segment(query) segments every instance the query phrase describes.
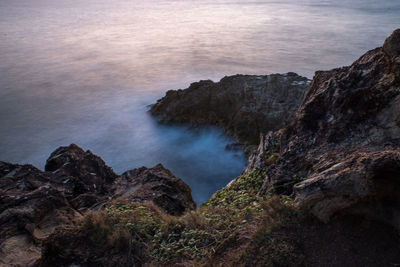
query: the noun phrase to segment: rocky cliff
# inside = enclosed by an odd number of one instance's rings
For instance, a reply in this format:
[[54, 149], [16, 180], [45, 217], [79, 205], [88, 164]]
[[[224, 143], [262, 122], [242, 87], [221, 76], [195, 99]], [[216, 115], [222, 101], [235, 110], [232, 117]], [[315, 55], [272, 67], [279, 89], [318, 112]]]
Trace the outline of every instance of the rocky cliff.
[[0, 162], [0, 265], [9, 265], [24, 266], [35, 263], [41, 256], [41, 245], [54, 231], [59, 225], [73, 225], [89, 212], [101, 209], [116, 198], [121, 197], [130, 203], [151, 201], [167, 214], [179, 215], [189, 210], [193, 210], [196, 206], [191, 196], [191, 190], [182, 180], [176, 177], [160, 164], [150, 169], [144, 167], [128, 171], [119, 176], [114, 173], [111, 168], [106, 165], [102, 159], [88, 151], [85, 151], [73, 144], [67, 147], [61, 147], [54, 151], [47, 161], [44, 172], [30, 165], [19, 165]]
[[[317, 72], [303, 101], [290, 124], [281, 131], [268, 134], [264, 136], [257, 152], [251, 156], [248, 169], [255, 167], [266, 167], [268, 158], [275, 152], [275, 162], [268, 167], [262, 192], [279, 192], [289, 194], [293, 193], [298, 204], [305, 207], [323, 221], [327, 222], [335, 215], [344, 213], [361, 214], [385, 221], [400, 229], [400, 198], [398, 193], [400, 186], [400, 30], [396, 30], [385, 42], [383, 46], [368, 52], [350, 66], [331, 70]], [[279, 143], [279, 149], [274, 145]]]
[[[117, 175], [99, 157], [74, 145], [59, 148], [50, 155], [44, 172], [30, 165], [19, 165], [0, 162], [0, 266], [11, 266], [400, 266], [400, 260], [400, 99], [400, 30], [395, 30], [382, 47], [368, 52], [348, 67], [317, 72], [297, 111], [289, 124], [278, 130], [262, 134], [258, 148], [251, 156], [244, 172], [196, 210], [189, 187], [160, 164], [152, 168], [139, 168]], [[249, 142], [265, 129], [279, 129], [277, 125], [270, 125], [263, 107], [279, 107], [268, 110], [272, 116], [286, 114], [287, 110], [279, 105], [293, 100], [282, 100], [282, 93], [273, 91], [278, 87], [289, 94], [289, 98], [302, 95], [308, 80], [291, 73], [285, 75], [255, 76], [236, 76], [225, 78], [219, 83], [204, 81], [193, 85], [187, 90], [170, 92], [151, 109], [169, 121], [214, 123], [222, 126]], [[286, 88], [272, 86], [274, 80]], [[265, 128], [257, 125], [266, 122]], [[273, 100], [266, 99], [274, 94]]]
[[275, 130], [279, 129], [287, 124], [299, 106], [310, 81], [306, 78], [293, 73], [285, 74], [257, 75], [238, 75], [225, 77], [216, 83], [209, 80], [193, 83], [186, 90], [171, 90], [155, 104], [151, 107], [151, 113], [158, 116], [161, 121], [182, 123], [219, 125], [238, 138], [239, 142], [249, 144], [257, 144], [260, 133], [264, 133], [269, 130]]

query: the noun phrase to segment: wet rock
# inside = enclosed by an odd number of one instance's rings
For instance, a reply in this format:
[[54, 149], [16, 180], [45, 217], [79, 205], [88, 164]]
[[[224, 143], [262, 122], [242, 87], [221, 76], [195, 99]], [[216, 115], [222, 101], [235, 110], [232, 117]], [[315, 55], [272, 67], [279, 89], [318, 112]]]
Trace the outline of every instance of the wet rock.
[[280, 139], [281, 147], [279, 158], [276, 163], [268, 168], [267, 175], [263, 188], [264, 193], [273, 190], [290, 193], [293, 187], [297, 203], [307, 207], [321, 220], [327, 221], [334, 215], [342, 212], [361, 213], [371, 216], [373, 214], [381, 220], [387, 221], [400, 229], [400, 199], [397, 193], [400, 187], [400, 71], [398, 64], [400, 30], [396, 30], [385, 42], [384, 47], [369, 51], [350, 66], [327, 71], [317, 71], [302, 104], [289, 125], [283, 131]]
[[257, 75], [237, 75], [225, 77], [216, 83], [209, 80], [193, 83], [185, 90], [168, 91], [165, 96], [152, 106], [151, 113], [159, 117], [161, 121], [167, 122], [188, 123], [196, 125], [201, 124], [211, 124], [221, 126], [228, 132], [238, 138], [239, 142], [247, 144], [258, 144], [260, 133], [279, 129], [288, 123], [301, 103], [303, 96], [309, 85], [309, 80], [294, 73], [285, 74]]

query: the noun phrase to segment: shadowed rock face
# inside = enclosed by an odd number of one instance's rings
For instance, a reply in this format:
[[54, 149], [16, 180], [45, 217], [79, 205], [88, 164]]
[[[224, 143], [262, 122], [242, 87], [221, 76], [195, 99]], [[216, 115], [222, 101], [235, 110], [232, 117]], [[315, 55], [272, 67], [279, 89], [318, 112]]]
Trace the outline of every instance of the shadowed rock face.
[[263, 188], [264, 192], [272, 189], [286, 190], [284, 185], [294, 183], [300, 179], [306, 179], [293, 187], [297, 203], [309, 207], [314, 214], [322, 220], [327, 222], [335, 213], [346, 212], [366, 214], [390, 222], [400, 229], [400, 198], [398, 194], [400, 187], [400, 30], [396, 30], [385, 42], [383, 48], [378, 48], [368, 52], [350, 66], [327, 71], [317, 71], [301, 106], [289, 126], [283, 129], [280, 139], [281, 147], [279, 160], [267, 170], [267, 175]]
[[264, 133], [270, 130], [276, 130], [286, 125], [290, 120], [300, 104], [304, 93], [309, 85], [309, 80], [294, 73], [276, 74], [260, 76], [252, 75], [238, 75], [225, 77], [216, 83], [209, 80], [193, 83], [185, 90], [168, 91], [165, 96], [152, 106], [151, 113], [160, 116], [161, 121], [196, 124], [211, 124], [221, 126], [231, 134], [237, 137], [240, 142], [248, 144], [257, 144], [260, 133]]
[[72, 184], [79, 184], [79, 186], [75, 188], [74, 194], [80, 194], [88, 192], [94, 192], [101, 195], [109, 193], [111, 185], [115, 180], [117, 176], [105, 163], [101, 158], [91, 153], [89, 150], [85, 152], [75, 144], [72, 144], [67, 147], [60, 147], [54, 151], [46, 162], [45, 171], [54, 173], [58, 176], [70, 177]]
[[116, 184], [116, 189], [115, 196], [120, 196], [131, 202], [153, 201], [158, 206], [165, 212], [174, 215], [181, 215], [185, 211], [195, 209], [196, 205], [191, 196], [191, 189], [180, 179], [174, 176], [170, 171], [166, 169], [160, 164], [150, 169], [144, 167], [128, 171], [122, 174], [119, 178]]
[[260, 142], [257, 149], [250, 155], [245, 168], [242, 173], [247, 173], [254, 169], [261, 169], [266, 167], [270, 165], [268, 161], [272, 158], [277, 155], [280, 149], [280, 143], [279, 139], [282, 131], [273, 132], [271, 131], [264, 135], [260, 135]]
[[59, 224], [71, 224], [75, 218], [82, 216], [69, 203], [61, 189], [60, 190], [63, 179], [50, 173], [45, 173], [30, 165], [17, 165], [0, 162], [0, 265], [3, 264], [7, 266], [14, 264], [17, 266], [26, 266], [33, 263], [40, 258], [40, 248], [38, 244], [48, 236]]
[[41, 243], [60, 225], [71, 225], [85, 213], [89, 211], [102, 208], [105, 204], [113, 199], [121, 196], [132, 202], [152, 201], [167, 213], [175, 215], [179, 215], [188, 210], [194, 209], [196, 205], [191, 196], [191, 190], [182, 180], [176, 177], [161, 165], [149, 169], [144, 167], [128, 171], [119, 177], [101, 159], [89, 151], [85, 151], [73, 144], [67, 147], [61, 147], [52, 153], [47, 162], [44, 172], [30, 165], [19, 165], [0, 162], [0, 264], [8, 265], [13, 264], [24, 266], [35, 263], [41, 256]]

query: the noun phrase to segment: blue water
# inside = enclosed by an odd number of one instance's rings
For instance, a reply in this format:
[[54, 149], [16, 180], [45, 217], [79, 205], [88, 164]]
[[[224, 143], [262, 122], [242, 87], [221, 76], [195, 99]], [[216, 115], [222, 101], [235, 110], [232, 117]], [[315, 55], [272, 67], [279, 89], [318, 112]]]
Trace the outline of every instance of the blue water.
[[59, 146], [75, 143], [98, 154], [118, 173], [143, 165], [152, 166], [160, 162], [191, 186], [195, 200], [200, 203], [239, 174], [246, 161], [242, 152], [225, 151], [225, 145], [234, 141], [216, 128], [190, 129], [183, 127], [158, 125], [147, 112], [148, 106], [170, 89], [186, 88], [191, 82], [203, 79], [218, 80], [224, 76], [238, 73], [259, 74], [294, 71], [311, 78], [315, 70], [332, 68], [349, 64], [366, 51], [381, 45], [384, 40], [396, 27], [400, 27], [400, 1], [345, 0], [305, 1], [227, 1], [184, 0], [178, 1], [96, 0], [0, 0], [0, 160], [18, 163], [31, 163], [42, 168], [48, 155]]

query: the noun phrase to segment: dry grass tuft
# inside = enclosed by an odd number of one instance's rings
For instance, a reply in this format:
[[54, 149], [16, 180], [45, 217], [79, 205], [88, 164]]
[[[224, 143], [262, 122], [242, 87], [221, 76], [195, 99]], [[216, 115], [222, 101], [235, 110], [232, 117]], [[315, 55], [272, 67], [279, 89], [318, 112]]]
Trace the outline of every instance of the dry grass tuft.
[[[265, 198], [258, 195], [265, 176], [263, 170], [255, 170], [248, 174], [238, 177], [231, 185], [220, 190], [197, 210], [189, 212], [180, 217], [175, 217], [164, 213], [152, 203], [129, 203], [122, 199], [118, 199], [112, 202], [105, 210], [88, 214], [81, 222], [80, 228], [92, 242], [99, 243], [115, 248], [130, 247], [121, 257], [138, 259], [151, 265], [210, 266], [223, 266], [236, 265], [240, 266], [240, 262], [269, 266], [270, 262], [287, 263], [288, 259], [297, 259], [297, 251], [290, 237], [285, 237], [283, 228], [292, 223], [298, 216], [290, 197], [282, 198], [277, 196]], [[256, 256], [253, 251], [258, 251]]]

